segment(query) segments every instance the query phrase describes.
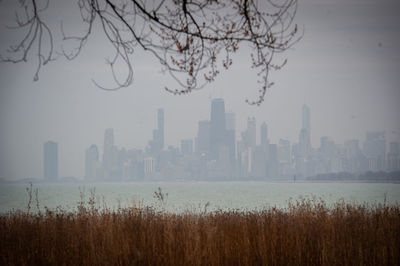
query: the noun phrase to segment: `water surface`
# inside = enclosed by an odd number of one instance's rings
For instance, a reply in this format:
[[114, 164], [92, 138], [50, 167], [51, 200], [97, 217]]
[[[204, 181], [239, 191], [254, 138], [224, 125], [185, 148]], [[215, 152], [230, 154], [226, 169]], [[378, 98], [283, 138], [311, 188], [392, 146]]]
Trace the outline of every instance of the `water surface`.
[[[274, 206], [281, 208], [286, 207], [289, 201], [301, 198], [312, 198], [323, 199], [328, 205], [343, 200], [348, 203], [365, 204], [400, 204], [400, 184], [376, 183], [282, 183], [260, 182], [205, 182], [173, 183], [153, 182], [149, 183], [103, 183], [51, 184], [39, 183], [33, 185], [33, 189], [38, 189], [39, 208], [43, 210], [45, 206], [51, 209], [59, 207], [65, 210], [75, 210], [83, 195], [86, 203], [89, 199], [91, 190], [95, 189], [96, 200], [99, 207], [116, 208], [130, 206], [134, 204], [161, 206], [160, 202], [153, 196], [160, 186], [164, 195], [168, 194], [165, 201], [165, 206], [169, 211], [202, 210], [207, 203], [208, 210], [223, 209], [232, 209], [251, 210]], [[27, 210], [28, 194], [26, 189], [30, 184], [0, 184], [0, 213], [16, 210]], [[37, 209], [34, 193], [33, 195], [32, 210]]]

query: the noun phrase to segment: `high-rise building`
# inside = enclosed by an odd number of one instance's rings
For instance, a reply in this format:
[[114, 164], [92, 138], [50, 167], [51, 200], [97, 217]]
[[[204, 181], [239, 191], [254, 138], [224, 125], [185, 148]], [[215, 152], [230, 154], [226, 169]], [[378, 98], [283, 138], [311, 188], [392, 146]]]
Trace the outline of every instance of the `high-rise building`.
[[44, 143], [44, 159], [43, 163], [44, 167], [44, 179], [49, 181], [53, 181], [58, 179], [58, 146], [57, 142], [49, 141]]
[[114, 144], [114, 140], [113, 129], [108, 127], [105, 131], [104, 137], [103, 158], [102, 162], [103, 166], [103, 170], [104, 178], [109, 178], [113, 177], [113, 173], [117, 167], [117, 159], [118, 154], [117, 153], [117, 149]]
[[248, 117], [247, 122], [247, 126], [246, 131], [242, 132], [242, 139], [244, 143], [245, 146], [254, 148], [256, 145], [256, 122], [255, 117]]
[[348, 140], [344, 142], [345, 162], [344, 166], [344, 170], [348, 172], [353, 173], [363, 170], [365, 170], [362, 168], [367, 168], [365, 167], [367, 166], [363, 167], [363, 161], [365, 161], [364, 157], [362, 155], [361, 151], [359, 147], [359, 140], [354, 139], [352, 140]]
[[368, 170], [373, 171], [380, 171], [384, 169], [385, 165], [386, 147], [386, 143], [385, 132], [373, 131], [366, 133], [366, 140], [363, 146], [363, 154], [367, 157], [368, 163]]
[[311, 131], [310, 112], [310, 108], [304, 104], [302, 108], [302, 127], [300, 131], [299, 138], [299, 142], [297, 147], [296, 156], [296, 174], [299, 176], [308, 176], [312, 175], [312, 171], [310, 171], [311, 167], [311, 161], [309, 157], [311, 154], [312, 149], [311, 144]]
[[164, 149], [164, 109], [160, 108], [159, 110], [158, 108], [158, 129], [159, 133], [158, 134], [158, 139], [160, 151]]
[[291, 161], [291, 153], [290, 146], [291, 148], [290, 142], [289, 140], [281, 139], [279, 140], [278, 153], [278, 161], [281, 163], [290, 163]]
[[311, 132], [310, 114], [310, 108], [306, 105], [304, 104], [302, 108], [302, 129], [305, 129], [309, 131], [307, 132]]
[[193, 151], [193, 143], [192, 139], [187, 139], [185, 140], [181, 140], [181, 151], [182, 155], [187, 156], [192, 155]]
[[299, 155], [305, 157], [306, 157], [310, 154], [311, 150], [311, 135], [310, 114], [310, 109], [307, 105], [303, 105], [302, 112], [302, 128], [300, 132], [299, 139]]
[[195, 152], [200, 155], [203, 154], [208, 154], [210, 149], [209, 150], [210, 144], [210, 121], [206, 120], [204, 120], [198, 122], [198, 131], [196, 139], [195, 148]]
[[260, 127], [260, 139], [261, 145], [265, 147], [269, 144], [268, 135], [268, 127], [266, 123], [267, 122], [263, 122]]
[[85, 180], [90, 181], [92, 181], [96, 179], [97, 175], [97, 170], [99, 162], [99, 155], [97, 146], [93, 144], [86, 150], [85, 155]]
[[211, 107], [210, 132], [210, 156], [214, 159], [218, 158], [219, 150], [221, 146], [226, 146], [226, 140], [225, 138], [226, 134], [226, 130], [225, 109], [224, 100], [220, 98], [212, 100]]
[[235, 114], [233, 113], [226, 113], [225, 120], [226, 118], [226, 144], [228, 148], [230, 161], [232, 164], [235, 162], [235, 155], [236, 151], [235, 144], [236, 140], [235, 127]]
[[105, 130], [104, 141], [104, 151], [110, 149], [114, 146], [114, 142], [113, 129], [111, 128], [109, 128]]
[[157, 129], [153, 129], [153, 139], [149, 142], [149, 146], [151, 153], [156, 154], [157, 154], [164, 149], [164, 110], [160, 108], [157, 112]]
[[390, 142], [389, 147], [389, 151], [387, 155], [387, 166], [388, 170], [399, 170], [400, 168], [400, 143], [398, 142]]

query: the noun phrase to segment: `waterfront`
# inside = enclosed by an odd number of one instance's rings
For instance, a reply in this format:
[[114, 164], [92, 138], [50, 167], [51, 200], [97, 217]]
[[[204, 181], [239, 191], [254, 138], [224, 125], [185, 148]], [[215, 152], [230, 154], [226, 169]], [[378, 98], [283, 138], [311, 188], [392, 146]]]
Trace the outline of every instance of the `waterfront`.
[[[168, 192], [165, 202], [165, 206], [168, 211], [180, 212], [186, 210], [196, 211], [204, 210], [204, 206], [208, 204], [208, 210], [227, 209], [253, 210], [276, 206], [280, 208], [286, 207], [289, 201], [298, 200], [302, 198], [322, 200], [330, 205], [342, 200], [348, 203], [362, 204], [366, 203], [371, 205], [382, 204], [398, 205], [400, 201], [400, 184], [380, 183], [282, 183], [260, 182], [177, 182], [171, 183], [161, 182], [141, 183], [73, 183], [69, 184], [47, 183], [33, 184], [33, 191], [38, 188], [38, 196], [39, 206], [42, 211], [46, 207], [53, 209], [60, 207], [65, 210], [75, 210], [83, 193], [87, 202], [94, 188], [98, 207], [106, 206], [110, 208], [127, 207], [137, 203], [143, 206], [158, 206], [160, 202], [154, 197], [154, 193], [160, 187], [165, 196]], [[26, 189], [30, 184], [0, 184], [0, 214], [15, 210], [27, 210], [28, 194]], [[32, 210], [37, 211], [35, 196], [33, 192]]]

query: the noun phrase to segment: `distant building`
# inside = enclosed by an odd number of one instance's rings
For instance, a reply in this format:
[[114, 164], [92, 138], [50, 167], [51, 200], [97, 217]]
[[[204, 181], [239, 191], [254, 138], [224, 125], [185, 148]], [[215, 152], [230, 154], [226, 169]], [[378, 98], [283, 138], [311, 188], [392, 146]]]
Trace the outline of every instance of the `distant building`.
[[235, 145], [236, 141], [235, 126], [235, 114], [233, 113], [226, 113], [225, 118], [226, 116], [226, 144], [228, 148], [229, 152], [229, 157], [233, 168], [235, 164], [235, 158], [236, 150]]
[[311, 139], [311, 129], [310, 108], [304, 104], [302, 108], [302, 127], [300, 131], [299, 138], [299, 142], [297, 146], [296, 157], [296, 174], [300, 177], [309, 176], [314, 174], [313, 170], [313, 163], [310, 157], [312, 152]]
[[344, 142], [344, 149], [345, 155], [344, 153], [345, 158], [344, 165], [344, 171], [352, 173], [355, 173], [361, 171], [366, 168], [365, 163], [366, 159], [365, 158], [362, 154], [361, 150], [359, 146], [359, 140], [348, 140]]
[[95, 180], [97, 176], [97, 172], [99, 164], [99, 154], [97, 146], [93, 144], [86, 150], [85, 155], [85, 180], [89, 181], [93, 181]]
[[380, 171], [384, 170], [385, 166], [386, 148], [386, 143], [385, 132], [373, 131], [366, 133], [366, 139], [363, 146], [363, 152], [366, 157], [368, 161], [368, 171]]
[[291, 159], [291, 153], [290, 146], [291, 148], [290, 141], [288, 140], [281, 139], [279, 140], [278, 153], [278, 159], [279, 163], [290, 163]]
[[153, 154], [157, 154], [164, 149], [164, 110], [160, 108], [157, 112], [157, 129], [153, 129], [153, 138], [149, 143], [150, 152]]
[[155, 165], [155, 159], [152, 157], [146, 157], [143, 159], [144, 165], [144, 175], [147, 177], [152, 175], [155, 171], [156, 166]]
[[193, 140], [191, 139], [187, 139], [185, 140], [181, 140], [181, 151], [182, 155], [187, 156], [188, 156], [192, 155], [193, 151]]
[[260, 127], [260, 139], [261, 145], [265, 147], [269, 144], [268, 133], [268, 127], [266, 123], [267, 122], [263, 122]]
[[44, 165], [43, 170], [44, 168], [44, 179], [48, 181], [54, 181], [58, 179], [58, 146], [57, 142], [49, 141], [44, 143], [44, 159], [43, 161]]
[[104, 138], [103, 157], [102, 163], [103, 169], [103, 177], [106, 179], [111, 179], [115, 178], [118, 171], [118, 150], [116, 146], [114, 144], [114, 140], [113, 129], [109, 128], [105, 130]]
[[224, 100], [220, 98], [212, 100], [211, 106], [210, 125], [210, 155], [212, 159], [218, 158], [219, 151], [221, 146], [226, 146], [226, 140], [225, 138], [226, 134], [226, 130], [225, 109]]
[[399, 142], [390, 142], [389, 147], [389, 151], [387, 157], [387, 169], [391, 171], [398, 170], [400, 169], [400, 146]]
[[306, 129], [310, 134], [311, 132], [311, 125], [310, 112], [310, 108], [306, 105], [304, 104], [302, 108], [302, 129]]
[[255, 117], [248, 117], [247, 122], [247, 127], [246, 131], [242, 133], [242, 138], [246, 146], [249, 147], [255, 148], [256, 144], [256, 121]]
[[195, 152], [200, 155], [203, 154], [208, 154], [210, 150], [210, 121], [206, 120], [204, 120], [198, 122], [198, 131], [196, 139], [195, 148]]

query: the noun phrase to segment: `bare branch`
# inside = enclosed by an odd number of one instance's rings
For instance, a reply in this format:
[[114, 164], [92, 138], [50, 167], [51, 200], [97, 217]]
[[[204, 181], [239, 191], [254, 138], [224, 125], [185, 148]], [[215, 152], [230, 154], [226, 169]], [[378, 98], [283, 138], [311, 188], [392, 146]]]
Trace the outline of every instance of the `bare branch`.
[[[129, 86], [133, 81], [133, 70], [132, 53], [138, 48], [149, 53], [159, 61], [163, 71], [168, 72], [176, 81], [180, 88], [176, 89], [164, 88], [170, 92], [176, 94], [185, 94], [202, 88], [209, 83], [214, 81], [220, 73], [219, 68], [228, 69], [233, 63], [232, 56], [242, 44], [248, 44], [252, 48], [251, 57], [251, 68], [257, 73], [259, 90], [257, 100], [245, 100], [250, 104], [258, 105], [263, 102], [268, 89], [274, 84], [269, 81], [270, 70], [280, 70], [288, 61], [278, 64], [274, 63], [274, 54], [285, 52], [298, 42], [302, 36], [294, 22], [297, 6], [297, 0], [268, 0], [264, 1], [250, 0], [155, 0], [151, 1], [131, 0], [78, 0], [78, 6], [83, 23], [87, 24], [86, 30], [82, 36], [67, 36], [61, 22], [61, 31], [64, 41], [76, 43], [73, 49], [67, 50], [62, 46], [59, 53], [71, 61], [79, 55], [94, 30], [94, 23], [98, 22], [107, 39], [113, 46], [115, 53], [107, 62], [110, 67], [112, 76], [116, 84], [115, 88], [107, 88], [94, 81], [97, 87], [107, 90], [114, 90]], [[50, 61], [54, 52], [53, 39], [50, 28], [44, 23], [40, 15], [48, 7], [48, 0], [43, 6], [38, 7], [35, 0], [21, 0], [21, 9], [25, 11], [22, 19], [18, 12], [16, 18], [17, 28], [28, 28], [27, 35], [8, 51], [14, 54], [22, 53], [20, 58], [1, 57], [1, 62], [15, 62], [26, 61], [33, 46], [37, 47], [38, 57], [38, 65], [35, 77], [37, 77], [42, 66]], [[117, 63], [122, 63], [128, 71], [125, 77], [121, 80], [115, 68]]]

